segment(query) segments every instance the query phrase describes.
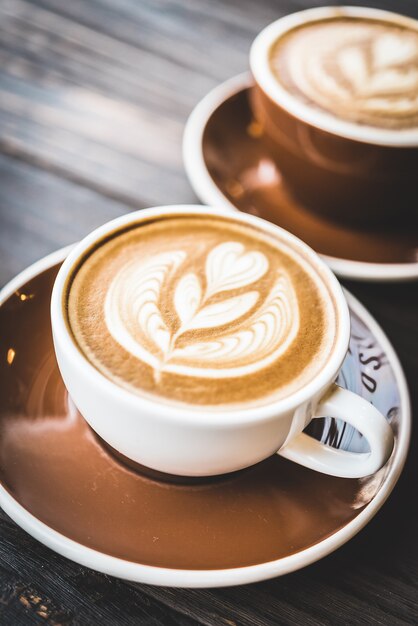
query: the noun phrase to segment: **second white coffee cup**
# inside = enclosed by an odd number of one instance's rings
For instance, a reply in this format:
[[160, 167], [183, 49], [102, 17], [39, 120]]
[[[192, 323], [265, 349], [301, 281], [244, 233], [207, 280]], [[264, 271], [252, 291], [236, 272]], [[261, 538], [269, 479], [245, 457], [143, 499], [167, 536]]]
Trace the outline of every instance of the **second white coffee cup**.
[[[128, 214], [97, 229], [76, 245], [60, 269], [52, 292], [51, 315], [54, 344], [59, 367], [65, 384], [75, 404], [91, 427], [109, 444], [120, 453], [136, 462], [162, 472], [187, 476], [205, 476], [227, 473], [253, 465], [278, 451], [282, 456], [315, 470], [340, 477], [360, 477], [372, 474], [387, 462], [393, 447], [392, 430], [383, 415], [362, 397], [336, 386], [334, 382], [348, 349], [350, 330], [348, 307], [341, 288], [335, 276], [311, 249], [292, 235], [269, 223], [249, 215], [225, 213], [212, 208], [186, 205], [151, 208]], [[67, 321], [65, 301], [69, 278], [89, 250], [117, 231], [167, 214], [176, 215], [224, 216], [240, 223], [252, 225], [292, 245], [320, 272], [335, 300], [339, 322], [337, 338], [324, 368], [303, 388], [287, 397], [259, 407], [232, 409], [206, 410], [200, 406], [185, 405], [180, 407], [137, 395], [108, 379], [91, 364], [77, 347]], [[358, 454], [338, 450], [321, 443], [302, 432], [312, 419], [325, 416], [342, 419], [361, 432], [368, 442], [370, 452]]]

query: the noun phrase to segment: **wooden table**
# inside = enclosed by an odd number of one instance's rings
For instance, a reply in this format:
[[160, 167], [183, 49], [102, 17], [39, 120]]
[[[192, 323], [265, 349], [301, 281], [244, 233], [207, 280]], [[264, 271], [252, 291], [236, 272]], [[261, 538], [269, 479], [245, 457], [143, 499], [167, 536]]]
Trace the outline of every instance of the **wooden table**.
[[[78, 239], [103, 222], [128, 211], [150, 205], [196, 201], [182, 168], [181, 139], [186, 117], [200, 98], [214, 85], [248, 68], [249, 44], [262, 27], [279, 16], [305, 7], [327, 3], [302, 0], [41, 0], [0, 0], [0, 285], [41, 256]], [[392, 497], [368, 527], [338, 552], [300, 572], [260, 584], [221, 590], [174, 590], [127, 583], [94, 572], [62, 558], [31, 538], [2, 513], [0, 519], [0, 623], [5, 624], [206, 624], [210, 625], [327, 624], [418, 624], [418, 434], [414, 433], [408, 465]], [[418, 370], [418, 285], [377, 285], [345, 283], [372, 311], [392, 340], [407, 373], [415, 407], [418, 403], [416, 374]], [[418, 17], [417, 0], [367, 1], [373, 6], [393, 9]]]

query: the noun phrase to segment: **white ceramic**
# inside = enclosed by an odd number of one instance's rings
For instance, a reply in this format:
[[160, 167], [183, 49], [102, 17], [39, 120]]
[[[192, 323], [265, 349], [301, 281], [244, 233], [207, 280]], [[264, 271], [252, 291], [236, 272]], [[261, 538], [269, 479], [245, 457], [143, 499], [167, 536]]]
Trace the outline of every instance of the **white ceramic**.
[[[199, 588], [206, 587], [219, 587], [252, 583], [293, 572], [315, 562], [331, 553], [352, 538], [369, 522], [382, 506], [392, 491], [402, 471], [407, 456], [411, 430], [411, 418], [410, 401], [404, 373], [394, 349], [378, 324], [362, 305], [350, 293], [344, 292], [351, 310], [378, 348], [385, 356], [386, 366], [378, 370], [377, 375], [387, 370], [387, 379], [380, 381], [377, 388], [390, 395], [382, 405], [383, 397], [375, 399], [381, 406], [392, 407], [393, 403], [392, 394], [396, 395], [396, 403], [399, 407], [396, 447], [389, 468], [382, 481], [377, 485], [374, 497], [356, 517], [342, 528], [317, 544], [284, 558], [251, 566], [218, 570], [190, 570], [155, 567], [113, 557], [107, 554], [87, 547], [58, 532], [30, 513], [0, 483], [0, 504], [4, 511], [21, 527], [35, 538], [56, 552], [80, 564], [104, 573], [140, 583], [165, 586]], [[0, 305], [27, 282], [65, 259], [72, 247], [67, 247], [47, 256], [26, 269], [7, 284], [0, 292]], [[352, 366], [348, 364], [347, 374]]]
[[[216, 206], [235, 212], [239, 210], [222, 192], [213, 179], [208, 170], [203, 151], [203, 135], [208, 122], [220, 106], [226, 101], [242, 91], [249, 89], [253, 84], [253, 80], [250, 74], [246, 72], [232, 78], [217, 86], [204, 97], [196, 106], [188, 118], [183, 137], [183, 159], [186, 172], [193, 189], [200, 200], [210, 206]], [[327, 264], [339, 277], [363, 281], [388, 282], [400, 282], [418, 279], [418, 262], [404, 263], [375, 263], [352, 260], [326, 255], [320, 255]]]
[[[176, 406], [139, 396], [112, 382], [91, 365], [75, 344], [64, 315], [65, 292], [69, 277], [87, 252], [108, 235], [131, 224], [137, 224], [166, 215], [223, 215], [219, 210], [198, 206], [155, 207], [128, 214], [108, 223], [91, 233], [72, 250], [59, 272], [52, 292], [51, 315], [54, 344], [58, 363], [64, 382], [76, 406], [95, 431], [110, 445], [128, 458], [156, 470], [178, 475], [199, 476], [222, 474], [253, 465], [278, 451], [287, 458], [321, 472], [343, 477], [360, 477], [372, 474], [384, 465], [393, 450], [393, 435], [388, 423], [377, 409], [360, 397], [333, 384], [347, 352], [350, 335], [350, 324], [347, 304], [338, 281], [329, 269], [308, 246], [282, 229], [253, 216], [223, 214], [241, 223], [253, 225], [280, 239], [282, 245], [290, 247], [308, 271], [317, 272], [332, 293], [337, 307], [338, 331], [333, 350], [321, 371], [304, 387], [287, 397], [264, 406], [242, 409], [211, 410], [189, 405]], [[330, 448], [301, 432], [311, 420], [322, 416], [333, 416], [344, 420], [362, 433], [369, 443], [370, 453], [352, 454]]]

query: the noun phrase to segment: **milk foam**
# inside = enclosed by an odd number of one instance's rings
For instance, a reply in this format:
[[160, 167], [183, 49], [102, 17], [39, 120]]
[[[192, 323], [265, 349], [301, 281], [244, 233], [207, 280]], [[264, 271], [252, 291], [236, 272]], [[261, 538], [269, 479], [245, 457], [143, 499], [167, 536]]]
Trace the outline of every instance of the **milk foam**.
[[289, 247], [255, 228], [222, 218], [176, 217], [142, 225], [111, 237], [91, 252], [75, 271], [68, 294], [68, 322], [76, 342], [89, 361], [108, 378], [133, 392], [167, 401], [210, 406], [258, 405], [288, 395], [311, 379], [328, 360], [337, 332], [336, 310], [326, 284], [308, 262]]
[[[153, 255], [147, 259], [134, 260], [120, 270], [111, 283], [105, 302], [105, 317], [107, 328], [116, 341], [128, 352], [153, 368], [157, 379], [163, 371], [185, 376], [211, 378], [227, 378], [256, 373], [279, 357], [296, 336], [299, 328], [299, 306], [291, 283], [284, 270], [278, 271], [272, 286], [263, 300], [256, 285], [269, 269], [268, 258], [261, 252], [247, 250], [240, 242], [228, 241], [217, 245], [208, 251], [204, 267], [205, 287], [196, 272], [181, 272], [181, 266], [188, 254], [180, 249]], [[163, 289], [173, 294], [168, 317], [178, 317], [176, 330], [170, 329], [163, 317], [160, 303]], [[194, 331], [211, 329], [211, 337], [203, 342]], [[248, 289], [236, 295], [230, 295], [243, 288]], [[224, 330], [230, 324], [231, 330]]]
[[278, 80], [292, 93], [340, 118], [383, 128], [401, 129], [418, 127], [418, 31], [409, 30], [390, 23], [366, 19], [334, 18], [308, 24], [291, 31], [276, 43], [271, 52], [271, 66]]

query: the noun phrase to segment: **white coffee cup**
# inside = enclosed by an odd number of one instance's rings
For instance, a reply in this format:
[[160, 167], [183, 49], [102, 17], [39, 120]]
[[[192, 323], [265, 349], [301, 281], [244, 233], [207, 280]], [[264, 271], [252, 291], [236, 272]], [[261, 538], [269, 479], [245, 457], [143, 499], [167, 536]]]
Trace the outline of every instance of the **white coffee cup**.
[[[88, 361], [76, 345], [66, 319], [66, 290], [70, 276], [88, 250], [119, 229], [167, 214], [223, 215], [222, 211], [207, 207], [186, 205], [150, 208], [128, 214], [110, 222], [97, 229], [76, 245], [63, 264], [57, 276], [52, 294], [51, 315], [54, 344], [58, 363], [64, 382], [72, 399], [85, 419], [101, 438], [120, 453], [136, 462], [162, 472], [187, 476], [205, 476], [227, 473], [253, 465], [278, 451], [282, 456], [312, 469], [335, 476], [356, 478], [372, 474], [387, 462], [393, 447], [393, 434], [384, 416], [371, 404], [356, 394], [338, 387], [334, 382], [348, 349], [350, 334], [350, 324], [348, 307], [339, 283], [331, 271], [309, 247], [292, 235], [272, 224], [252, 216], [243, 214], [225, 215], [239, 223], [252, 224], [290, 244], [319, 272], [332, 292], [337, 308], [338, 330], [332, 353], [322, 370], [306, 386], [287, 397], [256, 408], [206, 410], [200, 406], [185, 405], [180, 407], [137, 395], [109, 380]], [[370, 452], [357, 454], [331, 448], [302, 432], [312, 419], [326, 416], [340, 418], [361, 432], [368, 442]]]
[[[284, 16], [264, 28], [253, 42], [250, 54], [250, 65], [255, 83], [251, 91], [251, 104], [254, 115], [263, 131], [263, 140], [284, 179], [294, 195], [305, 207], [338, 221], [358, 224], [371, 223], [381, 226], [386, 221], [413, 220], [418, 199], [416, 176], [418, 165], [418, 127], [386, 128], [375, 125], [350, 121], [337, 114], [339, 101], [334, 93], [334, 105], [329, 112], [317, 106], [307, 96], [302, 98], [282, 83], [272, 68], [271, 55], [274, 43], [299, 28], [310, 27], [336, 19], [357, 20], [360, 25], [371, 21], [394, 29], [388, 40], [395, 36], [394, 49], [402, 53], [403, 30], [418, 33], [418, 21], [395, 13], [366, 7], [329, 6], [312, 8]], [[384, 79], [389, 101], [392, 105], [396, 95], [400, 107], [409, 100], [400, 86], [404, 84], [406, 68], [399, 60], [392, 61], [385, 34], [376, 43], [387, 52], [382, 60], [373, 62], [374, 48], [368, 44], [354, 48], [355, 66], [344, 70], [349, 91], [363, 103], [368, 97], [383, 102], [384, 97], [381, 85]], [[332, 74], [314, 78], [326, 89], [331, 83], [336, 94], [341, 87]], [[370, 67], [366, 72], [367, 80], [358, 79], [355, 71], [367, 58]], [[313, 67], [318, 69], [313, 48]], [[337, 67], [339, 55], [336, 50], [334, 62]], [[395, 30], [399, 28], [399, 40]]]

